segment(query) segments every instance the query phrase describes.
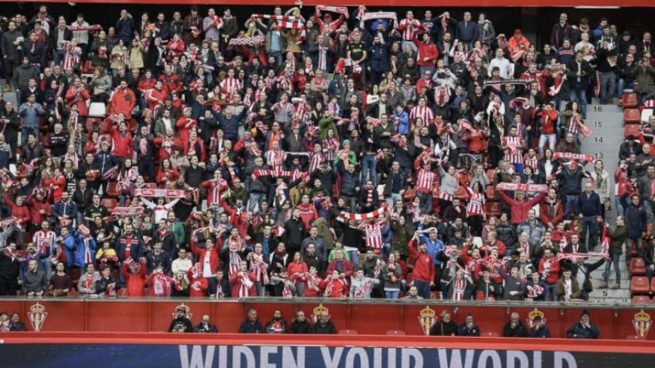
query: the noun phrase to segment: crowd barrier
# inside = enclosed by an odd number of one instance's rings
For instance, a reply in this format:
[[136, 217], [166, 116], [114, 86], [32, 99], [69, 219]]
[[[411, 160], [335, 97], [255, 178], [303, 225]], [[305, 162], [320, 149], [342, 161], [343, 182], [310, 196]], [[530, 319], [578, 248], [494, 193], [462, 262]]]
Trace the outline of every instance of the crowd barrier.
[[249, 308], [256, 309], [262, 322], [269, 320], [276, 309], [281, 310], [285, 319], [290, 321], [298, 310], [304, 311], [307, 316], [313, 316], [316, 307], [321, 306], [327, 308], [337, 329], [360, 334], [386, 334], [395, 331], [409, 335], [423, 335], [423, 318], [428, 318], [431, 312], [437, 318], [443, 310], [449, 311], [456, 323], [462, 323], [466, 315], [471, 313], [484, 336], [499, 336], [511, 312], [518, 312], [525, 324], [530, 324], [530, 318], [540, 314], [554, 337], [565, 337], [567, 329], [579, 320], [582, 310], [588, 310], [592, 321], [599, 327], [602, 339], [619, 339], [634, 338], [655, 340], [655, 332], [651, 331], [655, 311], [655, 307], [620, 306], [580, 304], [498, 302], [490, 303], [475, 302], [411, 301], [368, 300], [360, 301], [325, 299], [290, 299], [252, 298], [225, 300], [191, 299], [158, 299], [154, 298], [118, 299], [77, 298], [49, 299], [10, 298], [0, 300], [0, 311], [18, 312], [30, 330], [39, 330], [45, 332], [67, 331], [90, 332], [166, 332], [177, 306], [187, 307], [193, 323], [198, 324], [203, 315], [208, 315], [221, 332], [236, 333]]

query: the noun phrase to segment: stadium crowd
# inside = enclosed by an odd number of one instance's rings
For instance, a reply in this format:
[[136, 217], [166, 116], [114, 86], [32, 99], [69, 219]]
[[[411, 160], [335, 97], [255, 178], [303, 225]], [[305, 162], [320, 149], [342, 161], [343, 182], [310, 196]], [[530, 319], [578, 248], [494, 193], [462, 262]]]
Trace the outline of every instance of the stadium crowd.
[[[209, 9], [205, 15], [192, 6], [187, 14], [131, 14], [124, 9], [113, 27], [102, 28], [80, 14], [74, 19], [59, 18], [42, 5], [37, 14], [10, 14], [0, 27], [4, 92], [16, 92], [17, 104], [0, 96], [0, 188], [3, 198], [0, 210], [0, 295], [186, 296], [219, 298], [255, 296], [353, 298], [419, 298], [568, 301], [589, 298], [591, 272], [605, 263], [605, 289], [614, 266], [616, 289], [620, 283], [620, 258], [628, 262], [632, 245], [646, 261], [648, 276], [653, 276], [653, 243], [650, 238], [655, 170], [650, 148], [643, 134], [626, 141], [620, 151], [622, 164], [608, 169], [592, 152], [580, 152], [581, 141], [592, 133], [584, 118], [592, 95], [609, 104], [631, 88], [645, 104], [655, 96], [655, 73], [651, 33], [635, 36], [602, 19], [596, 28], [585, 17], [572, 24], [564, 12], [538, 46], [519, 30], [499, 35], [485, 14], [463, 13], [461, 19], [425, 8], [421, 14], [327, 6], [280, 9], [238, 20], [229, 8]], [[619, 214], [615, 223], [607, 224], [603, 216], [612, 208]], [[610, 189], [610, 169], [618, 185]], [[655, 118], [643, 130], [652, 133]]]

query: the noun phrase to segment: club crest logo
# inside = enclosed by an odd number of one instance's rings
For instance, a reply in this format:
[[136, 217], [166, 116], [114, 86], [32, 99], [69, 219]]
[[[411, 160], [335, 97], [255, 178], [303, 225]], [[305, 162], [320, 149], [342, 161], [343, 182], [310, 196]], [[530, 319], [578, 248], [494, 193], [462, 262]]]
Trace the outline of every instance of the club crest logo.
[[321, 304], [318, 305], [320, 306], [318, 306], [313, 309], [313, 313], [312, 318], [314, 323], [316, 323], [318, 320], [321, 314], [324, 313], [324, 312], [329, 314], [329, 309]]
[[427, 306], [420, 311], [418, 318], [419, 323], [425, 335], [428, 336], [432, 327], [436, 322], [437, 320], [435, 311]]
[[33, 329], [33, 331], [38, 332], [40, 331], [46, 319], [48, 313], [43, 305], [38, 302], [30, 307], [30, 310], [26, 313]]
[[635, 314], [632, 322], [635, 330], [636, 335], [640, 337], [646, 337], [651, 329], [653, 322], [650, 315], [643, 310]]
[[177, 306], [176, 306], [174, 311], [172, 314], [172, 315], [174, 319], [178, 317], [177, 316], [178, 311], [184, 311], [186, 315], [187, 319], [191, 320], [192, 318], [191, 308], [183, 303]]
[[528, 314], [528, 317], [526, 321], [527, 323], [530, 328], [534, 327], [535, 323], [535, 319], [539, 319], [541, 320], [543, 325], [545, 325], [547, 320], [546, 320], [544, 312], [540, 311], [540, 310], [536, 308]]

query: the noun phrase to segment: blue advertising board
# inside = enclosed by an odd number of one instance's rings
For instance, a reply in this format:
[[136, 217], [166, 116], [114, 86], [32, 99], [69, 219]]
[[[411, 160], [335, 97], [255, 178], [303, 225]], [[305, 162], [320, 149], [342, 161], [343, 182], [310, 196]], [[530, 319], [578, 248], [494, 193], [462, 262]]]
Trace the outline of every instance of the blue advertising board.
[[196, 345], [108, 344], [0, 344], [1, 368], [34, 368], [87, 367], [100, 368], [111, 367], [232, 368], [393, 368], [452, 368], [457, 367], [480, 368], [582, 368], [655, 367], [655, 355], [601, 352], [529, 351], [516, 350], [421, 348], [296, 346], [262, 345]]

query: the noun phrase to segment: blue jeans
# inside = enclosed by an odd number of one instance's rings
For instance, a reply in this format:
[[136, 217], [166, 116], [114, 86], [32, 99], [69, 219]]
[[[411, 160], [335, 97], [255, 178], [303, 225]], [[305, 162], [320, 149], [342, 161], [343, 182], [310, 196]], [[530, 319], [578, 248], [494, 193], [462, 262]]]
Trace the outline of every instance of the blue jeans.
[[587, 249], [592, 250], [597, 243], [598, 227], [598, 223], [597, 216], [587, 216], [582, 219], [582, 225], [583, 230], [582, 232], [583, 242], [588, 232], [588, 236]]
[[418, 293], [418, 295], [425, 299], [430, 299], [430, 283], [428, 282], [418, 280], [414, 280], [414, 286], [416, 286]]
[[387, 299], [398, 299], [399, 294], [399, 290], [385, 290], [385, 295]]
[[348, 251], [348, 253], [349, 257], [354, 269], [358, 269], [359, 267], [359, 253], [356, 249], [355, 251]]
[[432, 193], [425, 194], [421, 193], [417, 193], [420, 200], [420, 206], [421, 212], [426, 213], [432, 213], [432, 204], [433, 198]]
[[266, 198], [266, 194], [264, 193], [254, 192], [250, 192], [250, 197], [247, 204], [247, 210], [251, 212], [257, 212], [259, 209], [259, 205], [261, 201], [262, 200]]
[[621, 255], [618, 253], [612, 253], [610, 260], [605, 262], [605, 269], [603, 273], [603, 280], [605, 283], [609, 283], [610, 270], [613, 265], [615, 273], [616, 281], [617, 284], [620, 284], [621, 277], [621, 273], [619, 264]]
[[614, 97], [617, 84], [616, 79], [616, 75], [613, 71], [611, 72], [600, 72], [600, 79], [601, 87], [600, 91], [599, 96], [601, 102], [606, 104]]
[[557, 284], [545, 284], [545, 300], [548, 301], [557, 301], [556, 292], [556, 288]]
[[619, 99], [623, 96], [625, 88], [626, 89], [633, 89], [634, 87], [634, 80], [632, 81], [627, 81], [623, 79], [619, 79], [618, 84], [617, 91]]
[[577, 201], [578, 195], [565, 195], [565, 210], [564, 208], [566, 218], [569, 219], [571, 218], [575, 209], [575, 202]]
[[555, 150], [556, 143], [557, 139], [556, 134], [541, 134], [539, 138], [538, 148], [540, 157], [541, 156], [543, 156], [546, 144], [547, 143], [549, 144], [548, 145], [551, 150]]
[[580, 112], [582, 113], [583, 117], [586, 117], [587, 105], [587, 101], [586, 90], [584, 89], [573, 89], [570, 91], [570, 95], [571, 101], [576, 101], [578, 104], [580, 108]]
[[362, 161], [362, 173], [361, 171], [362, 178], [362, 182], [368, 180], [372, 180], [377, 186], [377, 176], [376, 169], [377, 161], [375, 155], [364, 155]]

